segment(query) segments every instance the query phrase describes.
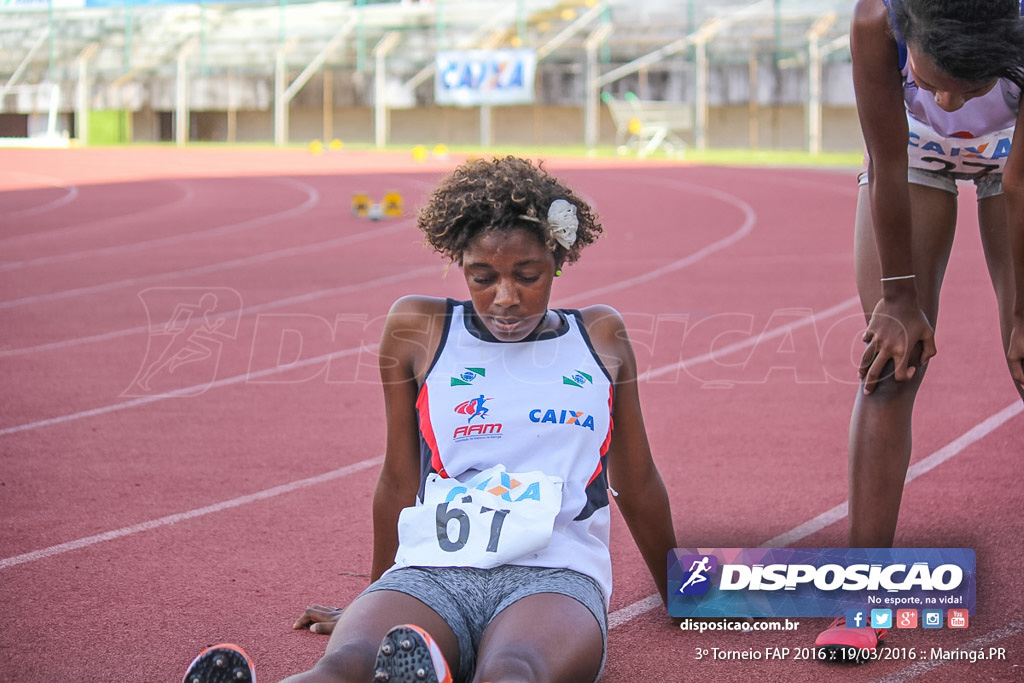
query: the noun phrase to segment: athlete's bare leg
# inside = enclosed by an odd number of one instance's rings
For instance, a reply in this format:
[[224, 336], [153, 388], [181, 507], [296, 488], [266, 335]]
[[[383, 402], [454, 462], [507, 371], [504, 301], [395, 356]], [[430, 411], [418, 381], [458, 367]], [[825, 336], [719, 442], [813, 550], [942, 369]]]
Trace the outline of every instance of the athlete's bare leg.
[[[990, 276], [997, 299], [1002, 343], [1004, 352], [1008, 349], [1012, 324], [1011, 319], [1015, 296], [1013, 262], [1005, 198], [1001, 195], [984, 199], [979, 202], [978, 211], [983, 247]], [[1014, 387], [1024, 401], [1024, 389], [1014, 381]]]
[[334, 630], [324, 655], [310, 671], [287, 678], [284, 683], [366, 683], [373, 680], [376, 657], [383, 638], [392, 627], [403, 624], [414, 624], [426, 630], [442, 650], [449, 668], [454, 672], [458, 671], [460, 653], [455, 635], [445, 621], [429, 607], [415, 598], [401, 592], [381, 590], [363, 595], [345, 609]]
[[[873, 392], [867, 396], [858, 388], [850, 426], [849, 451], [850, 547], [890, 547], [893, 543], [904, 482], [911, 452], [911, 420], [915, 398], [925, 373], [921, 367], [908, 381], [897, 382], [892, 377], [889, 363], [889, 377], [880, 381]], [[913, 262], [920, 305], [934, 328], [937, 319], [939, 295], [955, 232], [957, 202], [954, 195], [938, 189], [912, 184], [910, 188], [912, 223]], [[874, 236], [867, 187], [862, 185], [859, 193], [855, 233], [855, 253], [858, 288], [865, 316], [869, 317], [882, 295], [880, 264]], [[941, 355], [941, 338], [937, 345]]]

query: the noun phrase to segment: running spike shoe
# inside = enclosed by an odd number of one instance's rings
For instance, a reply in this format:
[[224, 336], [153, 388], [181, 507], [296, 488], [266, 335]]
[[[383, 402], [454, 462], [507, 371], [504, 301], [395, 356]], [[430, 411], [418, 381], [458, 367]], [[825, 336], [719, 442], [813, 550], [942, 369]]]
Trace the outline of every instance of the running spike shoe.
[[426, 631], [414, 625], [408, 624], [395, 627], [388, 632], [379, 648], [374, 671], [374, 683], [452, 683], [453, 679], [439, 647]]
[[236, 645], [224, 643], [207, 648], [196, 657], [189, 666], [183, 679], [183, 683], [256, 683], [254, 666], [251, 660], [244, 650]]
[[888, 629], [882, 628], [860, 627], [847, 627], [845, 617], [836, 617], [830, 624], [827, 629], [818, 635], [815, 644], [815, 649], [831, 655], [822, 659], [828, 660], [863, 661], [870, 658], [871, 653], [875, 652], [888, 635]]

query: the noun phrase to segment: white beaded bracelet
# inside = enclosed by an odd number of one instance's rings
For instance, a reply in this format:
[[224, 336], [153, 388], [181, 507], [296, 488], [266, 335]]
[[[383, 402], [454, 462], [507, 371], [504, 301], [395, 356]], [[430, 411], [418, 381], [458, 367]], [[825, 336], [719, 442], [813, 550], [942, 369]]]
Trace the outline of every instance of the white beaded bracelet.
[[914, 273], [909, 275], [889, 277], [884, 277], [880, 278], [881, 282], [886, 282], [902, 280], [911, 279], [915, 278], [916, 276]]

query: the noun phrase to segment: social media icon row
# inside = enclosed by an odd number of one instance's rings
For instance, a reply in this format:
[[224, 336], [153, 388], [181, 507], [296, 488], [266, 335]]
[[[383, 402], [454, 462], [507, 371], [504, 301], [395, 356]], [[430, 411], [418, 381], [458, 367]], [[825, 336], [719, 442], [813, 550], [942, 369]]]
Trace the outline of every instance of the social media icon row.
[[[922, 628], [943, 628], [944, 622], [943, 609], [925, 609], [920, 611], [920, 623], [918, 609], [902, 609], [896, 610], [895, 621], [892, 609], [847, 609], [846, 614], [846, 627], [851, 628], [869, 627], [874, 628], [918, 628], [919, 624]], [[946, 615], [946, 627], [953, 629], [967, 628], [969, 620], [969, 614], [967, 609], [949, 609]]]

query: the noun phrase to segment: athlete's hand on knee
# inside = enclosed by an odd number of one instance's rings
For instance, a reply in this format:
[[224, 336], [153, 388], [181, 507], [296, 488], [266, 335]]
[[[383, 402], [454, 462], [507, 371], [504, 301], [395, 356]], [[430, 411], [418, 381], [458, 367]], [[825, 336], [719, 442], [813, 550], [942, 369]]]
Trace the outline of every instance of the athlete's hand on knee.
[[333, 607], [315, 604], [306, 608], [302, 616], [292, 625], [295, 630], [305, 629], [318, 634], [330, 635], [343, 612], [343, 608]]
[[1015, 323], [1011, 332], [1007, 353], [1007, 360], [1011, 374], [1015, 382], [1022, 387], [1024, 387], [1024, 319], [1018, 319]]
[[[882, 373], [888, 361], [892, 360], [894, 364], [893, 378], [897, 381], [906, 381], [916, 374], [917, 365], [924, 366], [935, 353], [934, 332], [925, 315], [916, 305], [891, 303], [883, 298], [875, 307], [863, 338], [867, 345], [860, 364], [859, 373], [864, 383], [864, 392], [869, 395], [883, 377]], [[920, 359], [914, 358], [914, 349], [920, 345], [921, 349]]]

